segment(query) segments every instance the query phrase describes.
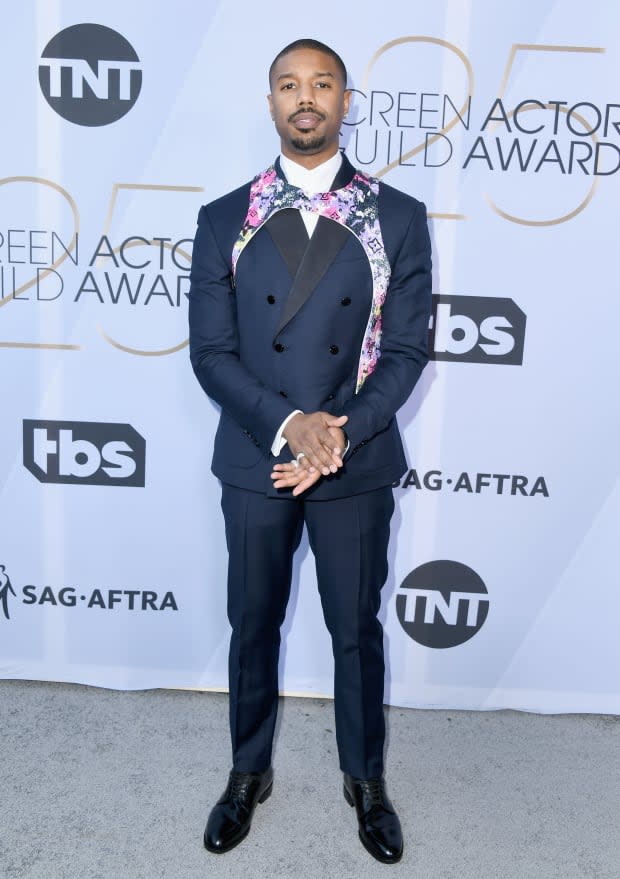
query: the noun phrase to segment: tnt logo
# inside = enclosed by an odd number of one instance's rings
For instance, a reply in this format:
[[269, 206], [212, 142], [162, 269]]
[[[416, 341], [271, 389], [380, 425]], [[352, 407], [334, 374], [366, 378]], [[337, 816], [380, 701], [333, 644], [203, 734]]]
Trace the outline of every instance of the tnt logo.
[[39, 69], [39, 81], [42, 92], [50, 106], [63, 118], [78, 125], [99, 126], [110, 124], [121, 118], [134, 106], [141, 90], [142, 72], [138, 56], [132, 46], [122, 35], [107, 27], [96, 24], [85, 23], [68, 27], [57, 34], [45, 47]]
[[419, 644], [433, 648], [449, 648], [465, 643], [479, 631], [487, 617], [489, 606], [486, 586], [477, 573], [465, 565], [454, 561], [441, 560], [427, 563], [415, 569], [404, 579], [396, 598], [396, 609], [398, 618], [406, 633]]
[[430, 349], [432, 359], [438, 360], [521, 365], [523, 361], [526, 315], [510, 298], [479, 297], [460, 295], [433, 295], [433, 311], [430, 324]]
[[23, 420], [23, 465], [42, 483], [55, 483], [143, 487], [145, 483], [145, 440], [130, 424], [115, 423]]

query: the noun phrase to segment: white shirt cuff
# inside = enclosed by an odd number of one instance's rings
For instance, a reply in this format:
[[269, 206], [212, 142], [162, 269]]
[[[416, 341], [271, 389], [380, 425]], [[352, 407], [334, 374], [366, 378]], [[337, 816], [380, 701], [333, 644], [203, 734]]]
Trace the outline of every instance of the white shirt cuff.
[[275, 437], [271, 447], [271, 452], [274, 457], [278, 457], [286, 443], [286, 439], [284, 438], [283, 433], [289, 421], [297, 414], [303, 414], [301, 410], [295, 410], [282, 422]]

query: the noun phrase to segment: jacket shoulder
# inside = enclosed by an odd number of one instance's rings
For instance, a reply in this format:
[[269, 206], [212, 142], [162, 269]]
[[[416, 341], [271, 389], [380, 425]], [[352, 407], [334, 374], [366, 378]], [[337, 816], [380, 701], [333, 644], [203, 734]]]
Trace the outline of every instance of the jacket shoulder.
[[196, 235], [196, 242], [198, 242], [205, 229], [210, 228], [221, 253], [227, 261], [232, 255], [234, 244], [246, 218], [249, 204], [251, 181], [236, 189], [202, 206], [199, 211], [197, 220], [198, 228]]
[[424, 203], [412, 196], [384, 183], [379, 180], [379, 196], [378, 201], [379, 219], [383, 237], [390, 264], [393, 268], [407, 236], [413, 236], [426, 249], [430, 248], [426, 208]]
[[203, 206], [210, 217], [216, 220], [220, 218], [236, 214], [241, 210], [245, 212], [243, 215], [242, 220], [244, 219], [249, 203], [252, 181], [249, 181], [234, 190], [215, 199]]
[[426, 217], [426, 208], [423, 202], [404, 192], [379, 180], [379, 208], [380, 212], [386, 211], [390, 212], [396, 212], [400, 217], [405, 216], [411, 217], [414, 213], [418, 213], [422, 217]]

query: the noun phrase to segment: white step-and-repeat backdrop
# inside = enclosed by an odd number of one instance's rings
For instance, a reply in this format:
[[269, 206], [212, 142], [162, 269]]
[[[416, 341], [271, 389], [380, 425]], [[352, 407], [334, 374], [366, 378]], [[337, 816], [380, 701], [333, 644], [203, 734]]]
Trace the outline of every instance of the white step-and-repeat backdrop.
[[[217, 414], [190, 371], [187, 344], [188, 268], [198, 206], [243, 183], [272, 161], [279, 147], [265, 101], [268, 64], [283, 45], [303, 35], [330, 43], [346, 60], [356, 101], [341, 136], [352, 163], [427, 202], [434, 253], [433, 359], [401, 415], [410, 469], [397, 488], [390, 571], [382, 608], [388, 650], [387, 699], [393, 705], [484, 709], [506, 707], [539, 711], [620, 712], [620, 639], [617, 343], [620, 313], [617, 259], [620, 150], [620, 6], [602, 1], [550, 0], [523, 3], [463, 0], [314, 3], [310, 15], [270, 0], [249, 4], [187, 0], [164, 4], [44, 0], [6, 5], [0, 57], [3, 91], [0, 185], [0, 344], [2, 393], [0, 443], [0, 677], [84, 682], [113, 688], [226, 687], [225, 553], [218, 484], [208, 469]], [[301, 544], [282, 650], [282, 689], [288, 693], [330, 694], [333, 660], [316, 593], [311, 553]]]

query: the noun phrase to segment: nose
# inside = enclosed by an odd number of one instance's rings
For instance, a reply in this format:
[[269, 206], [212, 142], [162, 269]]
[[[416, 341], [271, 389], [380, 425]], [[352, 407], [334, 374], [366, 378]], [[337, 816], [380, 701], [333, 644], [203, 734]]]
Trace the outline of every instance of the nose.
[[305, 84], [301, 83], [297, 93], [297, 102], [300, 106], [303, 105], [312, 105], [314, 101], [314, 97], [312, 87], [310, 83]]

